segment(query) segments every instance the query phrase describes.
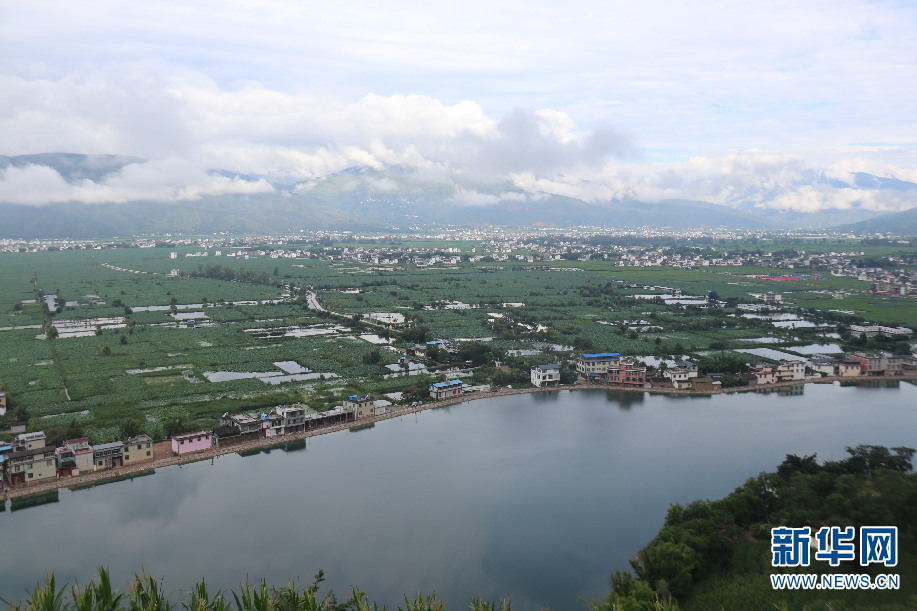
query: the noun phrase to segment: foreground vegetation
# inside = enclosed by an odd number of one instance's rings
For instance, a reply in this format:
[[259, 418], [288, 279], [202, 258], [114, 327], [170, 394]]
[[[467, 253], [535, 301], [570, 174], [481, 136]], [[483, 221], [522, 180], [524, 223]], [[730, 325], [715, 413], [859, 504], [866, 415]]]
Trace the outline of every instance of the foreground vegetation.
[[[683, 609], [883, 609], [891, 611], [917, 608], [917, 474], [913, 470], [914, 448], [863, 445], [847, 448], [848, 458], [819, 464], [814, 456], [788, 455], [775, 471], [754, 476], [724, 499], [672, 505], [658, 535], [632, 561], [633, 573], [615, 571], [610, 577], [611, 589], [605, 599], [581, 602], [589, 611], [659, 611]], [[30, 592], [25, 602], [9, 604], [11, 609], [32, 611], [135, 610], [168, 610], [172, 609], [261, 611], [276, 610], [356, 611], [385, 609], [357, 588], [341, 599], [332, 591], [321, 593], [322, 572], [305, 586], [293, 583], [277, 588], [245, 582], [233, 591], [211, 592], [202, 580], [178, 601], [170, 598], [161, 582], [145, 574], [135, 575], [125, 593], [116, 592], [106, 569], [100, 568], [95, 582], [60, 588], [51, 573]], [[898, 528], [898, 563], [893, 569], [879, 565], [863, 567], [852, 561], [835, 568], [814, 560], [811, 566], [788, 569], [771, 567], [770, 529], [779, 526], [818, 528], [825, 525], [847, 527], [890, 525]], [[769, 575], [777, 573], [897, 573], [900, 577], [901, 589], [880, 591], [844, 590], [772, 590]], [[439, 611], [447, 607], [436, 594], [417, 594], [396, 607], [408, 611]], [[468, 608], [477, 611], [512, 608], [509, 600], [494, 602], [473, 599]]]
[[[674, 596], [685, 609], [760, 609], [807, 608], [903, 610], [917, 608], [917, 473], [912, 472], [913, 449], [862, 445], [847, 449], [849, 458], [818, 464], [815, 455], [804, 456], [788, 455], [775, 472], [755, 476], [722, 500], [671, 505], [661, 531], [631, 562], [636, 575], [615, 571], [606, 609], [616, 609], [615, 601], [630, 601], [645, 609], [658, 597]], [[860, 567], [856, 562], [843, 563], [837, 568], [815, 560], [810, 567], [784, 569], [771, 567], [770, 530], [776, 526], [813, 527], [813, 532], [824, 525], [846, 527], [886, 525], [898, 527], [899, 539], [898, 565], [892, 569], [881, 566]], [[833, 591], [773, 590], [768, 575], [777, 572], [798, 573], [896, 573], [901, 575], [901, 589], [883, 591], [839, 590]]]

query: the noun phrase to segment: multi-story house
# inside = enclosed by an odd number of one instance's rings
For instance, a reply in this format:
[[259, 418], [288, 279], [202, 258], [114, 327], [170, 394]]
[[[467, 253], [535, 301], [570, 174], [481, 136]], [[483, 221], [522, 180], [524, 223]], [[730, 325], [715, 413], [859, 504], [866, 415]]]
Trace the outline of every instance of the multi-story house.
[[605, 376], [605, 381], [610, 384], [639, 387], [643, 387], [646, 382], [646, 367], [638, 364], [634, 361], [630, 359], [621, 359], [611, 364]]
[[227, 412], [222, 415], [219, 422], [223, 426], [231, 426], [237, 428], [241, 436], [251, 439], [260, 436], [262, 428], [262, 423], [260, 419], [244, 413], [231, 415]]
[[778, 364], [775, 371], [776, 378], [779, 382], [805, 379], [805, 362], [801, 360], [781, 360]]
[[43, 432], [18, 435], [14, 442], [13, 451], [3, 455], [3, 478], [7, 485], [11, 487], [30, 484], [57, 477], [57, 460], [55, 454], [55, 448], [45, 446], [45, 436]]
[[354, 411], [357, 419], [364, 418], [373, 415], [375, 412], [374, 399], [369, 395], [362, 397], [358, 395], [352, 395], [343, 400], [343, 405], [344, 409], [350, 410]]
[[55, 455], [57, 466], [57, 477], [60, 478], [73, 476], [78, 474], [79, 472], [76, 466], [75, 455], [73, 450], [64, 446], [55, 448]]
[[148, 436], [143, 434], [127, 440], [124, 445], [123, 452], [123, 464], [126, 465], [153, 460], [153, 444], [152, 439]]
[[301, 432], [305, 430], [305, 415], [306, 411], [305, 407], [299, 404], [276, 406], [274, 412], [282, 419], [283, 434]]
[[671, 380], [673, 388], [680, 389], [691, 388], [691, 380], [698, 377], [699, 373], [697, 365], [688, 361], [677, 363], [675, 367], [669, 368], [660, 373], [662, 376]]
[[541, 387], [556, 386], [560, 384], [560, 364], [551, 364], [537, 365], [532, 368], [530, 374], [532, 384], [537, 387]]
[[333, 408], [322, 412], [313, 413], [306, 415], [306, 429], [309, 430], [326, 426], [354, 421], [356, 418], [356, 412], [352, 409], [347, 409], [342, 406], [337, 406]]
[[594, 354], [584, 354], [580, 356], [577, 362], [577, 373], [580, 378], [589, 378], [604, 377], [608, 372], [610, 367], [622, 358], [620, 353], [596, 353]]
[[430, 397], [438, 400], [439, 399], [447, 398], [459, 395], [462, 393], [463, 381], [455, 379], [450, 381], [436, 383], [429, 385], [429, 391]]
[[757, 385], [774, 384], [777, 380], [776, 373], [774, 368], [765, 366], [755, 369], [751, 373], [754, 378]]
[[890, 337], [909, 337], [913, 332], [909, 327], [891, 327], [880, 325], [849, 325], [849, 333], [869, 337], [873, 337], [879, 335]]
[[262, 432], [265, 437], [272, 437], [284, 434], [284, 417], [276, 412], [269, 413], [262, 413], [260, 417], [262, 422]]
[[838, 368], [838, 373], [839, 377], [856, 377], [860, 376], [862, 371], [860, 362], [855, 360], [849, 360], [839, 363]]
[[22, 451], [46, 447], [46, 434], [42, 431], [36, 431], [38, 432], [27, 433], [23, 433], [16, 436], [13, 441], [13, 445], [14, 451]]
[[120, 441], [112, 442], [93, 446], [93, 454], [94, 470], [101, 470], [119, 467], [123, 465], [123, 455], [124, 443]]
[[76, 475], [82, 473], [87, 473], [94, 470], [93, 449], [89, 444], [88, 438], [83, 437], [64, 441], [63, 446], [71, 451], [74, 463], [74, 468], [71, 474]]
[[808, 366], [815, 372], [830, 376], [836, 373], [838, 363], [836, 359], [824, 356], [813, 356], [809, 361]]
[[873, 354], [857, 353], [852, 353], [848, 355], [848, 360], [859, 362], [861, 369], [861, 375], [900, 375], [903, 367], [904, 358], [885, 352], [878, 351]]

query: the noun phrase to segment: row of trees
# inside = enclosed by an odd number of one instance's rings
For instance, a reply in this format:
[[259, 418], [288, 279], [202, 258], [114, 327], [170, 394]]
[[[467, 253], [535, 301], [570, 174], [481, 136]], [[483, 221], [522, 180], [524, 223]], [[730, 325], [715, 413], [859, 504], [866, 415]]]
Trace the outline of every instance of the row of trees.
[[271, 277], [267, 272], [251, 270], [244, 268], [236, 269], [216, 264], [209, 264], [207, 265], [199, 264], [196, 272], [191, 273], [191, 277], [202, 277], [220, 280], [269, 285], [272, 284]]

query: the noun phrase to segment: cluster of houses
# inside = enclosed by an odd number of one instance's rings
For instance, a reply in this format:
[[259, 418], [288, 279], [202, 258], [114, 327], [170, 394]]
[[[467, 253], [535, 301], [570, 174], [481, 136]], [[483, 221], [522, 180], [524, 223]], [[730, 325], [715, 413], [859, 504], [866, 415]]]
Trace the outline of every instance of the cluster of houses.
[[48, 480], [75, 476], [153, 460], [153, 441], [145, 434], [122, 441], [91, 445], [87, 438], [67, 440], [59, 447], [48, 446], [46, 434], [42, 431], [21, 433], [8, 442], [0, 444], [0, 465], [4, 487], [9, 488], [37, 483]]
[[[622, 386], [642, 388], [646, 386], [647, 366], [638, 363], [635, 359], [623, 356], [619, 353], [582, 354], [576, 361], [576, 371], [579, 382], [587, 384], [611, 384]], [[531, 383], [537, 387], [545, 387], [556, 386], [560, 384], [560, 363], [544, 364], [531, 367], [530, 376]]]
[[[67, 440], [59, 447], [48, 446], [45, 432], [39, 431], [30, 433], [22, 432], [8, 442], [0, 443], [0, 466], [4, 488], [11, 488], [111, 469], [154, 460], [153, 440], [145, 434], [127, 440], [93, 445], [85, 438]], [[255, 414], [222, 414], [219, 428], [175, 435], [170, 440], [172, 453], [179, 456], [251, 440], [280, 436], [353, 421], [357, 419], [384, 413], [389, 402], [368, 396], [353, 395], [346, 398], [341, 405], [323, 412], [307, 413], [307, 408], [300, 404], [276, 406], [271, 412]]]
[[[670, 388], [681, 390], [714, 391], [723, 388], [724, 373], [711, 373], [701, 375], [697, 365], [689, 361], [676, 362], [673, 367], [661, 368], [648, 377], [647, 367], [633, 358], [623, 356], [619, 353], [582, 354], [575, 362], [578, 384], [600, 384], [640, 388]], [[913, 358], [893, 355], [886, 352], [878, 351], [870, 354], [858, 352], [848, 354], [843, 358], [817, 356], [807, 360], [781, 360], [775, 363], [752, 361], [747, 372], [738, 374], [752, 386], [804, 380], [809, 377], [834, 376], [844, 378], [867, 376], [886, 376], [901, 375], [907, 366], [913, 366]], [[535, 365], [530, 369], [531, 384], [539, 388], [560, 385], [560, 363]], [[439, 383], [444, 390], [451, 383]]]
[[[370, 396], [351, 395], [344, 399], [343, 404], [322, 412], [308, 413], [305, 406], [298, 404], [276, 406], [271, 412], [254, 415], [246, 413], [230, 414], [225, 412], [220, 418], [220, 426], [212, 431], [206, 432], [212, 436], [212, 447], [221, 447], [261, 438], [271, 438], [354, 421], [361, 418], [382, 414], [389, 402], [382, 400], [377, 400]], [[177, 454], [198, 451], [191, 448], [183, 449], [180, 443], [177, 447], [173, 437], [173, 452]]]

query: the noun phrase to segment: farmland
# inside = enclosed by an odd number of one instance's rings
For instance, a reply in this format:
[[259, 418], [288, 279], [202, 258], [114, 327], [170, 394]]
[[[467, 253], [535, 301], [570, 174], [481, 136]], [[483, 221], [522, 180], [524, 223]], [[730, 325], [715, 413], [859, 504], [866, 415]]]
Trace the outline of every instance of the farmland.
[[[679, 269], [663, 266], [620, 266], [613, 260], [538, 260], [539, 253], [523, 245], [503, 249], [503, 257], [468, 257], [487, 248], [483, 240], [399, 240], [385, 242], [386, 251], [410, 251], [412, 257], [388, 265], [347, 254], [367, 247], [357, 242], [333, 242], [311, 247], [209, 248], [187, 245], [164, 248], [118, 248], [0, 253], [0, 385], [8, 391], [13, 406], [27, 409], [31, 427], [62, 426], [75, 419], [95, 441], [112, 437], [125, 419], [137, 419], [150, 435], [162, 435], [164, 423], [178, 419], [184, 428], [213, 426], [217, 416], [226, 410], [259, 408], [299, 400], [320, 409], [348, 392], [394, 392], [430, 378], [392, 375], [402, 354], [393, 348], [413, 345], [399, 336], [407, 326], [426, 329], [430, 338], [486, 341], [490, 362], [476, 377], [485, 382], [496, 358], [524, 373], [530, 363], [558, 359], [557, 351], [610, 350], [643, 357], [706, 353], [713, 343], [720, 351], [750, 357], [734, 350], [775, 346], [784, 351], [814, 343], [833, 343], [805, 318], [869, 319], [914, 326], [917, 322], [915, 301], [873, 295], [868, 282], [847, 276], [799, 274], [799, 269], [761, 266], [716, 266]], [[750, 301], [749, 294], [777, 290], [797, 317], [785, 326], [743, 314], [734, 303]], [[669, 290], [702, 297], [714, 292], [724, 307], [667, 303], [662, 299]], [[378, 322], [378, 313], [389, 313], [404, 324]], [[901, 253], [901, 249], [873, 247], [876, 256]], [[307, 293], [314, 292], [323, 311], [312, 308]], [[521, 350], [526, 357], [504, 357], [506, 350]], [[767, 274], [796, 278], [774, 283]], [[426, 363], [435, 374], [438, 363]]]

